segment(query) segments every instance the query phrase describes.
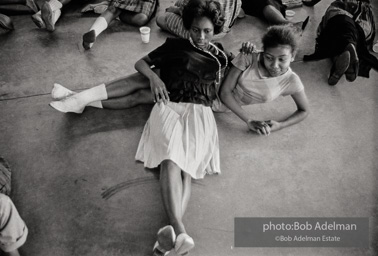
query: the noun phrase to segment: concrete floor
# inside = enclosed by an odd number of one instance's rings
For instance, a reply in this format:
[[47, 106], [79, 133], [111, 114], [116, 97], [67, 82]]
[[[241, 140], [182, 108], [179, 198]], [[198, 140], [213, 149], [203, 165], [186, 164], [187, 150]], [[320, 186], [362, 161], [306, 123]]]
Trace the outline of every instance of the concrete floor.
[[[81, 46], [82, 34], [88, 30], [97, 16], [79, 13], [82, 5], [69, 7], [58, 22], [56, 31], [52, 33], [37, 29], [28, 16], [12, 16], [16, 30], [10, 33], [0, 33], [0, 153], [12, 166], [12, 197], [30, 230], [28, 240], [21, 250], [26, 256], [111, 255], [150, 255], [159, 228], [167, 223], [160, 196], [157, 171], [144, 169], [142, 164], [135, 162], [134, 157], [142, 130], [152, 106], [143, 106], [121, 111], [100, 110], [89, 108], [81, 115], [59, 113], [48, 106], [52, 84], [57, 82], [75, 90], [83, 89], [134, 72], [133, 64], [142, 56], [163, 43], [168, 34], [159, 30], [153, 19], [150, 24], [152, 28], [150, 44], [141, 44], [138, 29], [116, 21], [98, 39], [92, 50], [85, 52]], [[349, 84], [343, 77], [335, 87], [328, 86], [327, 78], [330, 67], [330, 60], [302, 63], [302, 56], [313, 52], [316, 27], [331, 0], [324, 0], [313, 8], [305, 7], [297, 8], [294, 20], [301, 20], [310, 14], [311, 20], [302, 38], [300, 52], [292, 67], [301, 77], [311, 104], [311, 115], [302, 123], [275, 133], [268, 137], [262, 137], [248, 132], [245, 125], [232, 113], [216, 114], [220, 141], [222, 174], [194, 182], [191, 201], [184, 220], [189, 233], [195, 240], [196, 246], [191, 255], [217, 256], [222, 255], [258, 255], [337, 256], [378, 255], [377, 237], [378, 175], [378, 120], [377, 116], [378, 104], [377, 71], [371, 70], [369, 79], [358, 77], [355, 82]], [[234, 248], [234, 217], [370, 217], [370, 248]], [[220, 41], [235, 54], [242, 41], [249, 40], [259, 44], [259, 39], [268, 24], [252, 17], [238, 21], [231, 32]], [[291, 98], [281, 98], [272, 103], [247, 107], [248, 111], [258, 119], [273, 119], [288, 115], [295, 109]], [[174, 1], [162, 0], [160, 12]], [[374, 0], [374, 10], [377, 15], [378, 3]]]

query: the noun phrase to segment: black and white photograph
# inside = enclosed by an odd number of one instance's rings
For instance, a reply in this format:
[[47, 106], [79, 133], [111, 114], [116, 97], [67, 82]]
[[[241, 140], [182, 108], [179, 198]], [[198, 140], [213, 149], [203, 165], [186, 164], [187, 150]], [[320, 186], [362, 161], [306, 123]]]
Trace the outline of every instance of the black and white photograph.
[[11, 256], [333, 256], [378, 256], [378, 0], [0, 0], [0, 255]]

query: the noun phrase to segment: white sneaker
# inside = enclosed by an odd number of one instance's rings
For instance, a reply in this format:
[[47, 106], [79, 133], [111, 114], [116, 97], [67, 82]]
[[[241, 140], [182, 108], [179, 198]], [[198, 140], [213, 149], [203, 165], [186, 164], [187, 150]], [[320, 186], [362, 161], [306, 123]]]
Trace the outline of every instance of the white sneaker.
[[75, 92], [74, 92], [63, 86], [59, 84], [56, 83], [55, 82], [52, 90], [51, 95], [54, 100], [61, 100], [65, 98], [73, 95], [77, 93]]
[[51, 32], [55, 30], [55, 24], [61, 15], [61, 11], [60, 8], [62, 8], [62, 4], [58, 1], [56, 0], [49, 0], [44, 3], [41, 9], [41, 13], [42, 19], [46, 25], [46, 29]]

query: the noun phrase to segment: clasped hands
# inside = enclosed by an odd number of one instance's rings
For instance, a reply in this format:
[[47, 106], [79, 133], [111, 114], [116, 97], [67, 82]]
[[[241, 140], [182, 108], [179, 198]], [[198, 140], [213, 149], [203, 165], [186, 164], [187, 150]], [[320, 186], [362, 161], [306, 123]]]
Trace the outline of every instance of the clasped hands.
[[268, 136], [273, 131], [279, 130], [281, 124], [278, 122], [274, 120], [261, 121], [249, 120], [248, 119], [247, 124], [249, 129], [259, 134], [259, 135], [263, 135]]

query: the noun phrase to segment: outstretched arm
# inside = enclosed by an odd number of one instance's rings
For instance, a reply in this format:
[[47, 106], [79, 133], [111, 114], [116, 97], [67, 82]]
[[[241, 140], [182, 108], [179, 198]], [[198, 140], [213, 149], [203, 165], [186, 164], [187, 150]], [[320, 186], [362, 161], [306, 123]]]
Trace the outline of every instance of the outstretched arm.
[[147, 55], [136, 62], [135, 67], [135, 69], [149, 79], [151, 88], [151, 91], [153, 95], [154, 99], [155, 102], [159, 102], [163, 101], [165, 104], [169, 101], [169, 97], [168, 92], [164, 83], [161, 79], [151, 68], [152, 62], [151, 60]]
[[300, 122], [306, 118], [308, 116], [309, 112], [309, 103], [306, 95], [304, 90], [301, 91], [296, 93], [292, 95], [291, 96], [295, 103], [297, 107], [297, 110], [291, 115], [282, 121], [276, 121], [272, 120], [266, 121], [271, 127], [271, 131], [276, 131], [295, 124]]
[[239, 77], [242, 71], [236, 68], [237, 67], [232, 67], [229, 72], [223, 83], [221, 90], [220, 96], [223, 103], [241, 119], [246, 123], [249, 129], [260, 134], [268, 135], [270, 133], [270, 129], [268, 125], [263, 121], [256, 121], [249, 118], [246, 112], [239, 104], [235, 99], [232, 92], [235, 88]]

